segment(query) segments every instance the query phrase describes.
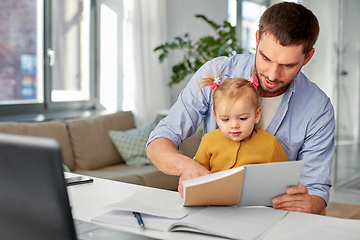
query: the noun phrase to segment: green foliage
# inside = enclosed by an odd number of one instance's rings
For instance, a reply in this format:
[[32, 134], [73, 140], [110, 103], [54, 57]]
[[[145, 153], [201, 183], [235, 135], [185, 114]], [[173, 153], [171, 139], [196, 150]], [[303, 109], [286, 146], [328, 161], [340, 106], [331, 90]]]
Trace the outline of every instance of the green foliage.
[[182, 51], [184, 55], [183, 61], [173, 66], [172, 71], [173, 72], [169, 86], [180, 82], [189, 74], [196, 72], [203, 64], [212, 59], [219, 56], [232, 56], [243, 51], [237, 41], [235, 33], [235, 28], [228, 21], [224, 21], [223, 25], [219, 25], [208, 19], [203, 15], [196, 15], [196, 17], [204, 20], [213, 28], [217, 35], [217, 37], [210, 36], [206, 36], [194, 43], [191, 40], [187, 32], [183, 37], [176, 37], [174, 42], [169, 43], [167, 42], [155, 48], [154, 51], [162, 51], [159, 57], [159, 61], [161, 64], [171, 51], [177, 49]]

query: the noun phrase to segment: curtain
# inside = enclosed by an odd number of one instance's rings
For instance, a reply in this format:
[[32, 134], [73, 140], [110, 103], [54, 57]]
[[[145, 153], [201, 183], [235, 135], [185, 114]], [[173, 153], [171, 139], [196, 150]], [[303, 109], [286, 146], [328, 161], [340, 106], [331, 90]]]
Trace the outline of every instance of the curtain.
[[124, 73], [123, 82], [123, 103], [120, 110], [130, 110], [134, 113], [136, 127], [140, 127], [155, 118], [158, 111], [164, 109], [170, 108], [170, 100], [169, 89], [167, 85], [169, 74], [168, 65], [166, 62], [159, 64], [158, 57], [159, 53], [153, 51], [155, 47], [167, 41], [166, 26], [166, 0], [124, 0], [123, 42], [123, 69]]

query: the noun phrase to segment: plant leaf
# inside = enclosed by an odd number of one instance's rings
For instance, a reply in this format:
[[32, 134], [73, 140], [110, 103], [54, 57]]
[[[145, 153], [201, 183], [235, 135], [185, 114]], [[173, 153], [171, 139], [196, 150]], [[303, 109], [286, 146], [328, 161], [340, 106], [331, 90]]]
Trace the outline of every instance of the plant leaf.
[[172, 51], [177, 49], [183, 52], [183, 60], [172, 67], [172, 73], [171, 80], [168, 85], [171, 86], [183, 80], [188, 74], [196, 72], [203, 64], [212, 59], [219, 56], [232, 56], [235, 54], [243, 52], [236, 37], [236, 28], [232, 26], [228, 21], [224, 21], [222, 26], [210, 20], [203, 15], [199, 14], [195, 17], [201, 18], [209, 24], [214, 30], [216, 37], [210, 35], [202, 37], [196, 42], [191, 41], [189, 33], [185, 33], [183, 37], [175, 37], [174, 43], [167, 43], [157, 46], [154, 51], [162, 50], [162, 52], [159, 56], [159, 63], [163, 62], [168, 55], [170, 50]]
[[216, 30], [221, 26], [219, 25], [214, 22], [209, 20], [203, 15], [199, 14], [200, 15], [194, 15], [198, 18], [202, 18], [203, 19], [208, 23]]

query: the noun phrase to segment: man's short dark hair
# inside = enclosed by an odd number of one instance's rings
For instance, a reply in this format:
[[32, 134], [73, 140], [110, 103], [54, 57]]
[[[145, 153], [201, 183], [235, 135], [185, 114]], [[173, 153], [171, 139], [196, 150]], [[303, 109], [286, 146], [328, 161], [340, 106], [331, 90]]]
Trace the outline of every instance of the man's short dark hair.
[[306, 56], [311, 51], [317, 40], [319, 33], [319, 24], [315, 15], [307, 8], [299, 4], [291, 2], [282, 2], [270, 6], [262, 15], [259, 22], [259, 40], [263, 34], [272, 34], [279, 42], [282, 46], [299, 45], [303, 45], [303, 51]]

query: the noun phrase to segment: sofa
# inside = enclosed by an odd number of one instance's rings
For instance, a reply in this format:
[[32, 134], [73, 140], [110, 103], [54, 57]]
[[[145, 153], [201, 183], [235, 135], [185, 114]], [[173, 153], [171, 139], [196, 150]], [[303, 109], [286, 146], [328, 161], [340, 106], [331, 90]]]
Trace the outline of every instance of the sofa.
[[[177, 190], [178, 181], [178, 177], [167, 175], [161, 172], [152, 164], [130, 165], [125, 162], [119, 148], [109, 136], [109, 131], [113, 131], [116, 133], [126, 134], [132, 132], [141, 132], [140, 129], [136, 129], [133, 118], [132, 113], [127, 111], [111, 114], [86, 118], [66, 119], [61, 119], [39, 122], [0, 122], [0, 132], [47, 137], [56, 139], [60, 143], [63, 162], [71, 172], [91, 176], [130, 183], [171, 190]], [[190, 157], [194, 156], [201, 139], [201, 133], [197, 133], [185, 141], [180, 148], [183, 153]], [[141, 144], [140, 150], [145, 152], [145, 145]]]

